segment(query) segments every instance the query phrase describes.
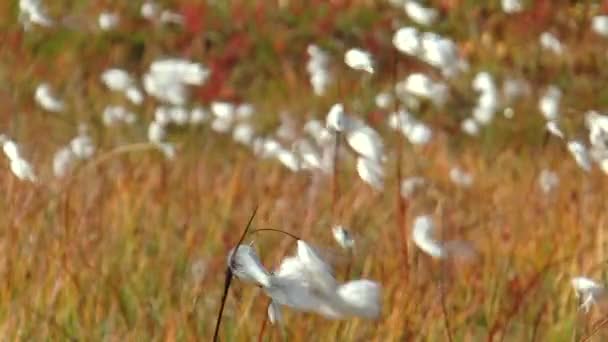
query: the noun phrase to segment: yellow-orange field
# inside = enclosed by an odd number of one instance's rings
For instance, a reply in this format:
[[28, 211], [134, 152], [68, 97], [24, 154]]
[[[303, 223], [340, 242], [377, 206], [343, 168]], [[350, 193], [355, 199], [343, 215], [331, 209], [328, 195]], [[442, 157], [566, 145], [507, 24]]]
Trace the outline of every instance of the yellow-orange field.
[[[283, 307], [284, 323], [272, 326], [267, 318], [268, 297], [259, 287], [233, 280], [219, 332], [221, 341], [600, 341], [608, 339], [608, 308], [600, 297], [587, 314], [570, 282], [573, 277], [584, 276], [605, 284], [608, 255], [608, 178], [597, 165], [588, 173], [578, 167], [563, 141], [545, 132], [537, 101], [549, 84], [557, 84], [563, 92], [561, 126], [568, 137], [586, 140], [584, 112], [608, 108], [607, 39], [591, 32], [589, 20], [607, 10], [606, 2], [524, 1], [525, 9], [516, 15], [501, 12], [500, 1], [425, 1], [440, 10], [440, 21], [425, 29], [453, 37], [470, 70], [448, 81], [452, 94], [443, 109], [424, 102], [416, 115], [433, 129], [433, 139], [425, 146], [415, 146], [384, 124], [389, 112], [375, 108], [374, 97], [411, 73], [420, 71], [442, 80], [441, 73], [429, 65], [398, 53], [390, 43], [396, 27], [413, 25], [401, 10], [384, 1], [312, 1], [307, 5], [294, 1], [162, 1], [186, 18], [182, 25], [151, 25], [139, 16], [140, 1], [46, 1], [49, 16], [65, 18], [61, 25], [24, 30], [18, 19], [18, 1], [0, 4], [0, 133], [17, 141], [37, 172], [38, 183], [23, 181], [12, 175], [8, 159], [0, 156], [0, 338], [9, 341], [211, 341], [223, 291], [228, 252], [237, 242], [255, 208], [259, 207], [251, 229], [275, 228], [296, 234], [314, 246], [333, 264], [337, 280], [367, 278], [382, 284], [382, 314], [378, 320], [352, 319], [337, 321]], [[158, 103], [149, 96], [138, 108], [104, 87], [98, 79], [103, 69], [119, 66], [141, 76], [154, 59], [164, 56], [184, 57], [211, 68], [210, 83], [192, 89], [190, 102], [206, 106], [214, 100], [249, 102], [256, 108], [253, 125], [260, 134], [271, 136], [286, 114], [299, 132], [306, 121], [315, 117], [323, 122], [330, 107], [338, 102], [378, 131], [385, 141], [384, 190], [377, 191], [359, 179], [352, 156], [340, 159], [335, 175], [312, 171], [291, 171], [275, 160], [263, 158], [206, 125], [170, 129], [168, 140], [175, 144], [176, 156], [170, 160], [147, 142], [147, 129]], [[470, 85], [476, 72], [490, 71], [498, 81], [513, 76], [528, 80], [531, 93], [513, 106], [514, 118], [507, 119], [500, 113], [474, 138], [461, 132], [460, 123], [470, 112], [478, 97]], [[412, 221], [419, 215], [433, 215], [440, 239], [468, 241], [474, 252], [466, 258], [435, 259], [419, 250], [411, 240]], [[54, 177], [51, 165], [55, 151], [70, 140], [84, 121], [97, 147], [93, 158], [78, 162], [66, 177]], [[326, 48], [332, 56], [334, 82], [324, 97], [315, 96], [308, 83], [306, 46], [312, 42]], [[270, 271], [295, 250], [292, 240], [281, 234], [261, 232], [247, 236]], [[371, 50], [379, 70], [372, 77], [350, 69], [342, 62], [344, 50], [357, 46]], [[38, 83], [48, 81], [67, 103], [64, 113], [49, 113], [36, 105], [33, 94]], [[128, 105], [139, 117], [132, 126], [105, 127], [101, 120], [101, 111], [109, 103]], [[554, 32], [568, 49], [560, 57], [540, 49], [537, 36], [544, 31]], [[337, 223], [349, 228], [356, 242], [352, 255], [339, 249], [330, 230]], [[118, 31], [103, 32], [97, 28], [97, 15], [106, 8], [122, 15]], [[400, 196], [400, 180], [423, 175], [428, 185], [408, 198]], [[473, 184], [468, 188], [455, 185], [447, 175], [455, 164], [473, 174]], [[547, 194], [539, 186], [539, 172], [551, 168], [559, 177], [559, 185]]]

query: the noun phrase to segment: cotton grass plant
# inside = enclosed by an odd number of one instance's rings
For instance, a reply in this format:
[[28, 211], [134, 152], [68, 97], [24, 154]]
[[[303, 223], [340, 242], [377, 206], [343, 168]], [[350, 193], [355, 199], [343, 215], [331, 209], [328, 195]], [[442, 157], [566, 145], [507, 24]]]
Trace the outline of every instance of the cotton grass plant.
[[[0, 333], [6, 340], [204, 340], [212, 337], [220, 305], [225, 306], [218, 334], [225, 340], [439, 340], [605, 340], [607, 323], [603, 317], [606, 247], [605, 173], [608, 168], [605, 133], [606, 95], [601, 81], [608, 76], [603, 64], [606, 41], [602, 7], [584, 3], [507, 1], [488, 3], [454, 1], [320, 2], [306, 8], [291, 0], [272, 7], [265, 2], [140, 1], [104, 4], [42, 0], [25, 0], [0, 4], [4, 18], [0, 100], [4, 106], [0, 126], [4, 156], [0, 160], [0, 275]], [[254, 206], [260, 205], [255, 226], [280, 226], [284, 233], [250, 230], [245, 239], [235, 243]], [[433, 229], [414, 230], [417, 215], [432, 217]], [[221, 304], [227, 268], [233, 285]], [[313, 246], [334, 245], [330, 256]], [[227, 254], [244, 261], [232, 268]], [[333, 110], [339, 120], [327, 120]]]

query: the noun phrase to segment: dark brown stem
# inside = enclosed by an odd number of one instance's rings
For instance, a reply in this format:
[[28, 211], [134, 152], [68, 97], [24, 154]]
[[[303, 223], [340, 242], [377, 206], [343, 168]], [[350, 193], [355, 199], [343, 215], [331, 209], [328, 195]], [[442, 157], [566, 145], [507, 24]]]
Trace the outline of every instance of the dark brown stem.
[[218, 341], [219, 335], [219, 331], [224, 308], [227, 297], [232, 280], [232, 267], [233, 262], [232, 258], [238, 251], [238, 249], [247, 234], [249, 229], [256, 214], [258, 209], [256, 205], [244, 231], [241, 236], [229, 261], [226, 270], [224, 286], [223, 294], [221, 299], [221, 303], [216, 323], [213, 339], [214, 342]]
[[[396, 202], [397, 206], [396, 210], [397, 214], [396, 221], [397, 230], [401, 237], [402, 251], [404, 260], [403, 265], [405, 268], [405, 276], [406, 282], [409, 271], [408, 231], [405, 224], [406, 220], [407, 203], [401, 194], [402, 170], [401, 171], [402, 157], [402, 150], [404, 142], [402, 132], [401, 121], [398, 112], [398, 95], [395, 88], [394, 99], [394, 113], [397, 117], [396, 142], [397, 146], [396, 151], [396, 178], [397, 182], [396, 187]], [[393, 69], [393, 85], [396, 85], [398, 74], [398, 56], [396, 52], [394, 52]]]

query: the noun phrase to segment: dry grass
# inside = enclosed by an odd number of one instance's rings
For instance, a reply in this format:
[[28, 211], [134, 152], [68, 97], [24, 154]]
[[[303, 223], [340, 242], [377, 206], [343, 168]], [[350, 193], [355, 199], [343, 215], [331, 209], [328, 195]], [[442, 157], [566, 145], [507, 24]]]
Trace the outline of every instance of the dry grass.
[[[42, 175], [42, 184], [21, 183], [12, 176], [3, 158], [0, 164], [0, 312], [0, 336], [7, 340], [206, 340], [211, 336], [220, 300], [227, 252], [236, 241], [254, 207], [259, 206], [255, 228], [274, 227], [296, 233], [317, 246], [336, 249], [330, 233], [331, 224], [339, 222], [351, 228], [358, 242], [349, 276], [375, 279], [383, 285], [383, 313], [380, 321], [351, 320], [339, 323], [285, 309], [285, 331], [266, 325], [264, 340], [315, 341], [354, 341], [447, 340], [445, 315], [455, 341], [521, 341], [528, 340], [567, 341], [585, 336], [602, 317], [581, 315], [569, 279], [582, 274], [606, 281], [608, 213], [604, 194], [608, 187], [606, 177], [597, 170], [588, 175], [579, 170], [558, 141], [542, 146], [542, 121], [536, 109], [536, 95], [518, 105], [515, 120], [500, 119], [477, 141], [457, 133], [459, 119], [471, 108], [456, 102], [441, 114], [428, 107], [421, 115], [437, 129], [433, 143], [423, 148], [404, 147], [401, 163], [403, 176], [422, 175], [434, 181], [431, 188], [408, 201], [404, 219], [408, 228], [415, 215], [433, 213], [445, 236], [472, 241], [480, 257], [473, 263], [439, 264], [409, 245], [407, 264], [402, 257], [403, 240], [397, 224], [395, 161], [389, 162], [385, 194], [375, 192], [358, 180], [351, 162], [340, 165], [338, 198], [332, 203], [332, 179], [312, 173], [290, 173], [273, 161], [259, 161], [248, 151], [206, 128], [179, 131], [173, 139], [179, 142], [178, 159], [168, 162], [155, 149], [110, 153], [117, 146], [144, 140], [146, 124], [154, 108], [150, 100], [140, 112], [143, 119], [132, 129], [109, 130], [102, 127], [98, 114], [108, 101], [124, 101], [108, 95], [98, 80], [99, 71], [116, 64], [141, 73], [156, 56], [168, 53], [189, 56], [206, 64], [212, 60], [227, 74], [217, 89], [202, 89], [200, 97], [246, 98], [258, 107], [261, 129], [271, 130], [281, 109], [290, 109], [299, 122], [314, 116], [322, 118], [330, 104], [340, 100], [366, 113], [378, 89], [386, 89], [393, 76], [387, 66], [376, 80], [363, 82], [339, 64], [335, 67], [342, 77], [329, 98], [315, 99], [306, 85], [304, 48], [308, 42], [318, 40], [337, 52], [363, 41], [386, 63], [390, 63], [390, 19], [405, 17], [381, 3], [358, 1], [343, 5], [340, 13], [324, 4], [314, 11], [283, 2], [284, 10], [272, 11], [271, 4], [257, 6], [263, 23], [253, 31], [248, 23], [256, 6], [243, 2], [232, 2], [233, 15], [241, 6], [244, 18], [240, 24], [224, 23], [210, 5], [202, 18], [213, 42], [204, 44], [196, 32], [157, 28], [148, 33], [142, 20], [127, 20], [128, 31], [115, 34], [94, 33], [88, 18], [103, 7], [82, 1], [58, 1], [49, 7], [55, 15], [70, 2], [78, 10], [74, 22], [86, 28], [75, 32], [67, 29], [39, 30], [24, 34], [14, 20], [17, 6], [0, 4], [1, 14], [12, 18], [0, 35], [0, 128], [23, 144]], [[592, 35], [586, 26], [592, 9], [580, 5], [556, 4], [544, 23], [542, 6], [511, 19], [497, 11], [492, 15], [459, 1], [461, 5], [450, 10], [439, 30], [453, 35], [468, 54], [473, 70], [490, 69], [500, 78], [513, 74], [526, 77], [536, 87], [555, 81], [565, 88], [566, 128], [571, 135], [583, 136], [581, 110], [606, 106], [605, 42]], [[235, 281], [228, 300], [221, 332], [222, 340], [253, 340], [265, 322], [267, 299], [260, 290]], [[54, 150], [75, 133], [78, 121], [90, 122], [100, 150], [95, 161], [83, 164], [66, 180], [54, 180], [48, 167]], [[518, 27], [532, 21], [531, 33], [555, 27], [573, 52], [559, 61], [539, 55], [537, 43]], [[71, 105], [61, 118], [35, 108], [31, 94], [39, 79], [55, 84]], [[266, 265], [274, 265], [294, 247], [280, 235], [266, 234], [253, 237]], [[537, 176], [542, 167], [552, 167], [562, 178], [558, 189], [548, 197], [538, 189]], [[475, 174], [474, 187], [462, 190], [448, 181], [448, 171], [456, 163]], [[399, 77], [426, 67], [404, 58], [399, 61]], [[467, 77], [453, 85], [474, 101]], [[110, 4], [135, 17], [136, 7], [118, 1]], [[371, 123], [379, 128], [394, 153], [395, 140], [379, 123]], [[337, 257], [337, 274], [345, 278], [345, 257]], [[181, 0], [183, 11], [200, 8]], [[229, 56], [239, 62], [229, 66], [221, 64]], [[224, 42], [235, 41], [232, 53]], [[608, 338], [600, 328], [596, 339]]]

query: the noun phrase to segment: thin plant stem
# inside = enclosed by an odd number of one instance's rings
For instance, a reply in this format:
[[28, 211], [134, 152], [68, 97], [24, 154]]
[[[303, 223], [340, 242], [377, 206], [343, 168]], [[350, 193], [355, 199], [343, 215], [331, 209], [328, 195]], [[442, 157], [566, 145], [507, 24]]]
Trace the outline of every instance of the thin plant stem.
[[[402, 251], [404, 260], [403, 265], [405, 268], [405, 276], [406, 282], [409, 271], [408, 233], [405, 226], [407, 205], [401, 193], [402, 171], [401, 167], [402, 161], [402, 150], [404, 142], [403, 140], [401, 122], [398, 112], [398, 95], [395, 88], [394, 95], [394, 112], [397, 117], [396, 142], [396, 178], [397, 182], [396, 187], [396, 211], [397, 215], [396, 220], [396, 228], [401, 237]], [[398, 57], [396, 51], [393, 54], [393, 85], [396, 85], [398, 74]]]
[[608, 324], [608, 317], [604, 317], [604, 318], [599, 321], [599, 322], [595, 324], [591, 332], [586, 336], [581, 339], [581, 342], [586, 342], [590, 340], [594, 335], [598, 333], [600, 329]]
[[282, 230], [270, 228], [265, 228], [261, 229], [256, 229], [251, 231], [251, 234], [257, 233], [259, 232], [268, 231], [280, 233], [287, 235], [291, 237], [296, 240], [300, 240], [302, 239], [293, 234]]
[[258, 210], [258, 206], [256, 206], [251, 216], [243, 233], [242, 234], [228, 263], [226, 270], [224, 286], [224, 290], [222, 295], [220, 307], [218, 315], [214, 332], [213, 340], [214, 342], [218, 341], [219, 335], [219, 331], [224, 308], [227, 297], [232, 280], [233, 276], [232, 270], [233, 262], [232, 258], [238, 251], [238, 249], [247, 234], [249, 229]]

